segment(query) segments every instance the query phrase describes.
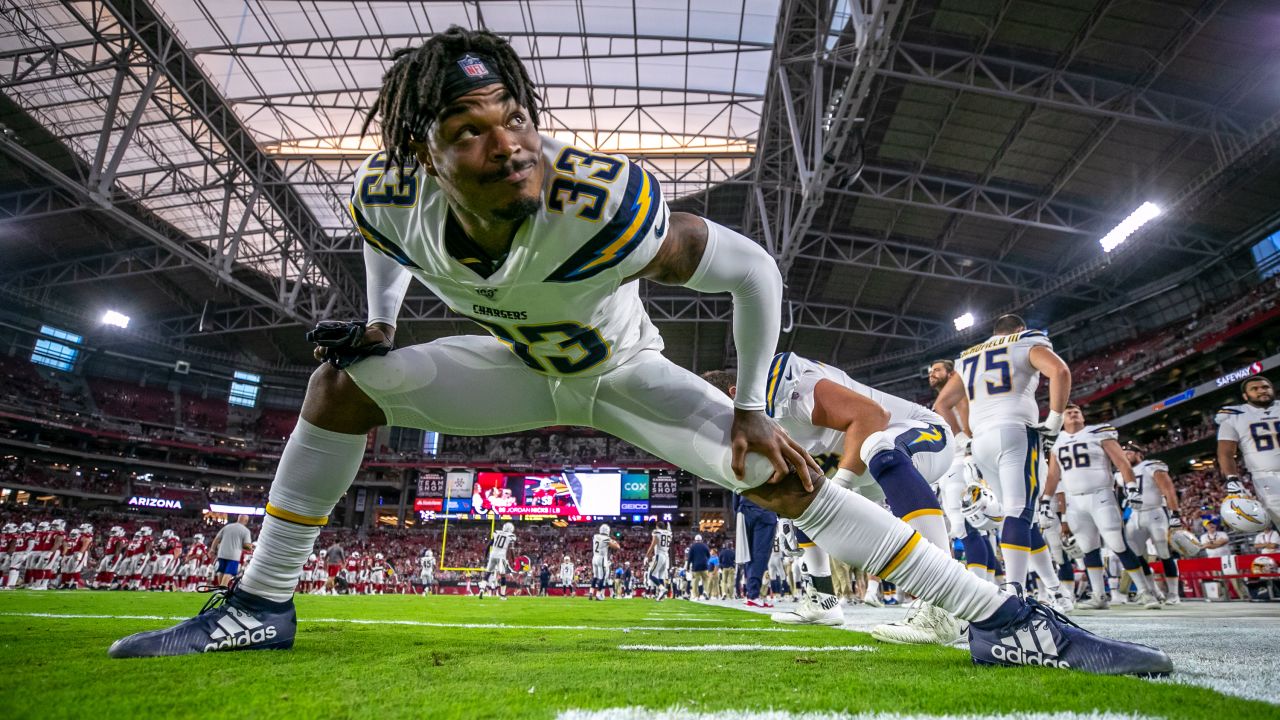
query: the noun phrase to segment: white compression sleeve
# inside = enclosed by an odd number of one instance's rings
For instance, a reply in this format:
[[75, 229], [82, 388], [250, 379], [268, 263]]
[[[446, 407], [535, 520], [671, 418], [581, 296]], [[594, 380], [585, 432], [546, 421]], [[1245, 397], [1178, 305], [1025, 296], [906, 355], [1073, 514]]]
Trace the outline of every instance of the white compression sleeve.
[[734, 306], [733, 333], [738, 359], [737, 388], [734, 406], [745, 410], [763, 410], [766, 405], [767, 370], [775, 351], [781, 323], [782, 278], [775, 261], [762, 247], [742, 235], [715, 223], [704, 219], [708, 232], [707, 244], [699, 266], [685, 286], [700, 292], [728, 292], [732, 294]]
[[395, 328], [399, 311], [412, 277], [410, 272], [394, 260], [378, 252], [366, 243], [363, 252], [366, 274], [368, 313], [367, 323], [384, 323]]

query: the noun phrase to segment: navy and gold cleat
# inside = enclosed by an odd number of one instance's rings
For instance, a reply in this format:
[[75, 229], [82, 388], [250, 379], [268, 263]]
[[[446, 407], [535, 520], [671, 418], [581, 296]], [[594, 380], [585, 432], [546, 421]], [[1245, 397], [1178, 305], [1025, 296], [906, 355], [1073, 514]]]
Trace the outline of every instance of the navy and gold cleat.
[[1144, 645], [1108, 639], [1093, 634], [1077, 625], [1055, 610], [1032, 599], [1026, 599], [1014, 619], [999, 628], [983, 630], [971, 623], [969, 630], [970, 648], [974, 665], [1028, 665], [1077, 670], [1106, 675], [1136, 675], [1149, 677], [1166, 675], [1173, 670], [1172, 660], [1163, 651]]
[[108, 651], [110, 658], [125, 658], [173, 656], [219, 651], [289, 649], [293, 646], [297, 623], [293, 601], [271, 602], [237, 590], [234, 585], [228, 588], [215, 588], [212, 595], [198, 615], [167, 629], [137, 633], [121, 639], [112, 644]]

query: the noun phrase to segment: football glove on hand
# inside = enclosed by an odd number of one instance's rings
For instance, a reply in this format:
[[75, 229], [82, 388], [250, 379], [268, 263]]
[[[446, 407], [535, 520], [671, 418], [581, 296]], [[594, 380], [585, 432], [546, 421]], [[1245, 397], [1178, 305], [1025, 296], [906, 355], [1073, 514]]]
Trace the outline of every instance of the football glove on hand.
[[362, 321], [321, 321], [316, 327], [306, 333], [306, 340], [316, 345], [318, 349], [318, 355], [322, 360], [342, 369], [370, 356], [384, 356], [394, 348], [393, 344], [385, 339], [376, 342], [366, 339], [366, 323]]
[[1243, 484], [1238, 476], [1233, 476], [1226, 477], [1226, 494], [1229, 496], [1246, 496], [1247, 494]]
[[1143, 503], [1140, 489], [1135, 485], [1131, 485], [1125, 487], [1126, 499], [1129, 506], [1135, 510], [1141, 509]]
[[1169, 528], [1179, 528], [1183, 527], [1183, 524], [1179, 510], [1170, 510], [1169, 517]]
[[1047, 448], [1060, 434], [1064, 420], [1061, 413], [1050, 411], [1043, 421], [1033, 426], [1032, 429], [1036, 430], [1041, 436], [1045, 442]]
[[961, 454], [967, 456], [971, 454], [971, 450], [972, 440], [969, 435], [962, 431], [953, 435], [957, 445], [957, 448]]

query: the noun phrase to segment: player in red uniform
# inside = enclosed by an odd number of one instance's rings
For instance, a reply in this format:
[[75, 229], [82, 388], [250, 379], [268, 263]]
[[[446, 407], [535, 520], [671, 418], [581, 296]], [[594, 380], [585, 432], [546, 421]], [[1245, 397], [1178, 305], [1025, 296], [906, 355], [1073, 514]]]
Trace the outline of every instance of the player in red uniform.
[[112, 587], [124, 558], [126, 547], [129, 541], [123, 528], [119, 526], [113, 526], [109, 531], [103, 555], [98, 565], [94, 585], [98, 589], [107, 589]]
[[58, 576], [54, 586], [60, 589], [78, 589], [84, 585], [82, 574], [88, 562], [92, 545], [92, 526], [86, 523], [69, 532], [64, 551], [62, 556]]
[[348, 593], [356, 593], [358, 589], [358, 584], [361, 565], [361, 554], [357, 551], [353, 551], [348, 557], [346, 563], [345, 577], [348, 587]]
[[35, 526], [29, 522], [25, 522], [20, 527], [11, 540], [9, 547], [9, 558], [8, 575], [6, 588], [15, 588], [23, 585], [23, 576], [33, 545], [35, 534]]
[[191, 544], [187, 551], [180, 575], [183, 590], [189, 592], [195, 591], [197, 587], [205, 577], [205, 569], [209, 562], [209, 553], [203, 534], [194, 534], [191, 539]]
[[122, 586], [130, 590], [138, 590], [142, 588], [143, 573], [148, 560], [152, 542], [151, 538], [153, 532], [150, 527], [144, 526], [136, 531], [126, 548], [125, 555], [125, 568], [120, 571], [123, 581]]

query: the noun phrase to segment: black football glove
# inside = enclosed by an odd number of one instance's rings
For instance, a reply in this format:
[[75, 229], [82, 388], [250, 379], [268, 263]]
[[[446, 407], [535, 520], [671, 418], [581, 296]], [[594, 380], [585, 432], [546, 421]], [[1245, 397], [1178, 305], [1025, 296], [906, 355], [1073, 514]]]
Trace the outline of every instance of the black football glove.
[[321, 350], [323, 360], [332, 364], [337, 368], [342, 369], [370, 356], [384, 356], [394, 348], [391, 342], [369, 342], [365, 340], [366, 323], [362, 321], [321, 321], [316, 327], [306, 333], [306, 340], [318, 346]]

